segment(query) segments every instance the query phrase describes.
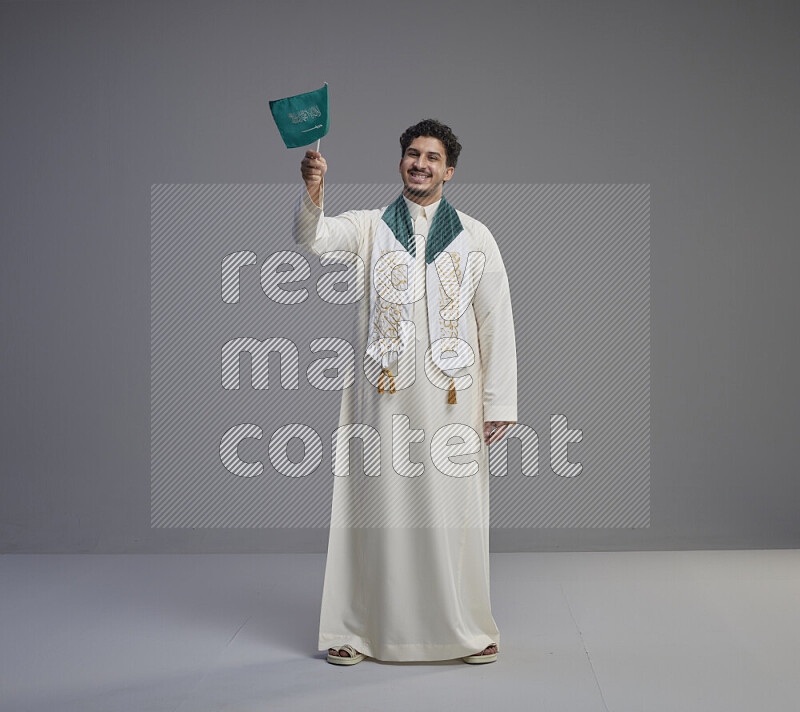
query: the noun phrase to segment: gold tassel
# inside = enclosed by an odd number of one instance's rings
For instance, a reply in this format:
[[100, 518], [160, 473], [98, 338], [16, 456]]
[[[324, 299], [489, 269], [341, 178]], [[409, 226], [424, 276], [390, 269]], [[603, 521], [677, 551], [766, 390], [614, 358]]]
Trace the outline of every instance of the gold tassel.
[[448, 404], [456, 404], [456, 390], [455, 386], [454, 377], [451, 377], [451, 383], [448, 395]]
[[393, 394], [396, 392], [394, 377], [393, 376], [390, 369], [384, 367], [381, 372], [379, 377], [378, 390], [379, 393], [384, 393], [385, 391], [383, 384], [384, 378], [384, 374], [387, 374], [389, 379], [389, 392]]

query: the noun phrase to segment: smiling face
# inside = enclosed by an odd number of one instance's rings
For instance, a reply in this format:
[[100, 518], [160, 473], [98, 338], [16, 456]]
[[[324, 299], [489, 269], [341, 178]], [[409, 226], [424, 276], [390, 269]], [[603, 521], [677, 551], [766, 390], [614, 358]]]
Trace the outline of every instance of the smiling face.
[[443, 183], [451, 178], [455, 167], [446, 166], [446, 152], [443, 144], [439, 139], [429, 136], [419, 136], [413, 140], [406, 150], [399, 166], [400, 174], [404, 184], [404, 194], [408, 199], [421, 205], [428, 205], [437, 201], [442, 197]]

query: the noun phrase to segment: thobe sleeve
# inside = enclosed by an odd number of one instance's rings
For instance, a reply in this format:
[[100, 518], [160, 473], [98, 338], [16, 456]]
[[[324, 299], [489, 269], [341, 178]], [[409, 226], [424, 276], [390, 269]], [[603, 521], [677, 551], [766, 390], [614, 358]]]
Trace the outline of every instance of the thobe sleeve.
[[477, 325], [481, 367], [484, 383], [483, 403], [484, 409], [484, 421], [506, 421], [517, 422], [517, 363], [514, 326], [508, 277], [496, 242], [487, 228], [484, 243], [486, 260], [482, 277], [473, 299], [474, 311]]
[[[334, 217], [325, 217], [322, 206], [317, 206], [313, 201], [304, 183], [295, 206], [292, 231], [295, 243], [317, 255], [336, 250], [358, 253], [365, 233], [365, 211], [349, 211]], [[324, 180], [320, 190], [320, 201], [323, 206]]]

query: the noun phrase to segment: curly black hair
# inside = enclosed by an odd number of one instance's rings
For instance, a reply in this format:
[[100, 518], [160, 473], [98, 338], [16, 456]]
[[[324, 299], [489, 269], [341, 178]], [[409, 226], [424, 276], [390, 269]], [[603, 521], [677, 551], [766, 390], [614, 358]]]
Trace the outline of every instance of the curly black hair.
[[446, 155], [446, 166], [455, 167], [462, 147], [457, 138], [449, 127], [434, 119], [425, 119], [410, 127], [401, 135], [400, 142], [402, 151], [401, 157], [405, 155], [406, 150], [414, 139], [421, 136], [426, 137], [430, 136], [439, 139], [445, 147]]

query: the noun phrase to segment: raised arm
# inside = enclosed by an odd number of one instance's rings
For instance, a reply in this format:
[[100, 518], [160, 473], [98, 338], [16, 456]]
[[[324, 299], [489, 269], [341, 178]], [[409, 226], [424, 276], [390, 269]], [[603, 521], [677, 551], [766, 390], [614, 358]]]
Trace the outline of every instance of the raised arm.
[[296, 244], [318, 255], [336, 250], [358, 253], [367, 228], [365, 224], [364, 211], [349, 211], [335, 217], [325, 217], [323, 210], [324, 186], [324, 175], [327, 170], [327, 164], [320, 152], [307, 150], [305, 156], [301, 162], [301, 173], [305, 182], [295, 206], [293, 225], [293, 238]]

